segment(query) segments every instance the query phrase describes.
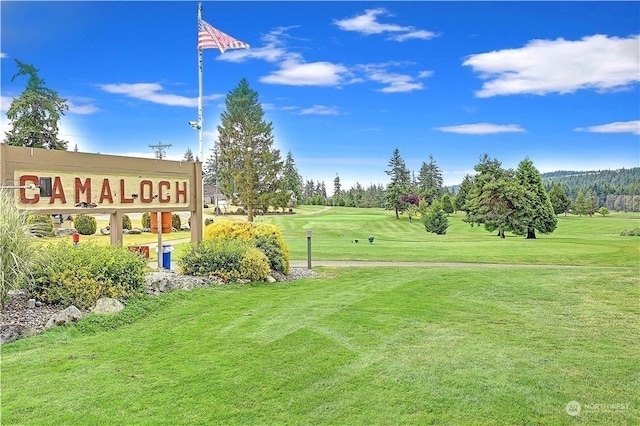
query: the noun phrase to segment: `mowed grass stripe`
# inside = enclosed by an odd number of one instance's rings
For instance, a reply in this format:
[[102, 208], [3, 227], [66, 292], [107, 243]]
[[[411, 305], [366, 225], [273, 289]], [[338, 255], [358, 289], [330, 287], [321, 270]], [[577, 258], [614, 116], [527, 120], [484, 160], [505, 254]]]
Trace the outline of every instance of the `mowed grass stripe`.
[[150, 301], [143, 317], [111, 328], [109, 320], [95, 318], [2, 348], [2, 419], [7, 424], [466, 424], [563, 424], [572, 420], [563, 409], [567, 402], [630, 404], [626, 410], [584, 412], [578, 420], [588, 424], [615, 424], [639, 422], [637, 385], [639, 298], [638, 276], [634, 268], [527, 269], [503, 268], [385, 268], [325, 270], [338, 276], [278, 284], [237, 285], [165, 295]]

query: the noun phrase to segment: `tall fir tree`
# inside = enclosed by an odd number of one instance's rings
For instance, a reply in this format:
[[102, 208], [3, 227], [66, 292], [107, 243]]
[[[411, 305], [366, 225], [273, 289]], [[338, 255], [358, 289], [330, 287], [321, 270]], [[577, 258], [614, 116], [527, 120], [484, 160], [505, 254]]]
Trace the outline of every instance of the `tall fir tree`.
[[338, 174], [336, 174], [336, 178], [334, 178], [334, 190], [332, 198], [333, 204], [335, 206], [344, 206], [345, 202], [343, 192], [341, 188], [341, 183], [340, 178]]
[[542, 180], [538, 171], [534, 166], [532, 160], [526, 159], [519, 163], [515, 176], [517, 183], [521, 186], [525, 193], [526, 203], [524, 203], [524, 211], [519, 214], [519, 222], [513, 225], [513, 232], [520, 235], [525, 235], [529, 239], [536, 239], [536, 230], [544, 234], [552, 233], [555, 229], [557, 225], [557, 218], [547, 192], [545, 190]]
[[395, 148], [392, 156], [388, 163], [389, 169], [384, 172], [390, 177], [390, 181], [386, 188], [385, 197], [385, 209], [394, 210], [395, 212], [396, 219], [399, 219], [399, 214], [408, 207], [401, 199], [402, 196], [408, 194], [410, 190], [410, 174], [407, 168], [404, 160], [401, 156], [398, 148]]
[[431, 154], [429, 157], [429, 163], [423, 162], [418, 175], [417, 179], [418, 195], [430, 205], [435, 200], [439, 200], [443, 192], [443, 181], [442, 172]]
[[44, 80], [38, 76], [38, 70], [32, 65], [24, 63], [16, 59], [15, 61], [18, 67], [18, 72], [12, 77], [11, 81], [22, 76], [28, 76], [26, 88], [18, 97], [13, 99], [7, 112], [7, 117], [13, 127], [5, 135], [6, 143], [9, 145], [51, 149], [56, 150], [63, 150], [67, 148], [68, 142], [58, 138], [59, 129], [58, 124], [60, 119], [68, 109], [65, 99], [60, 98], [55, 90], [46, 87]]
[[188, 147], [183, 157], [183, 161], [188, 162], [194, 162], [195, 160], [192, 150], [189, 148]]
[[243, 78], [234, 89], [228, 93], [225, 101], [226, 109], [221, 115], [221, 123], [218, 127], [219, 169], [219, 183], [224, 195], [245, 204], [247, 211], [247, 220], [253, 221], [255, 207], [263, 207], [269, 197], [268, 193], [275, 193], [282, 168], [282, 163], [279, 150], [273, 148], [272, 123], [263, 120], [264, 113], [256, 92], [250, 88], [247, 80]]
[[283, 167], [283, 183], [285, 191], [292, 191], [296, 199], [298, 200], [302, 198], [302, 178], [299, 173], [296, 167], [294, 159], [290, 150], [287, 154]]
[[553, 183], [553, 185], [549, 193], [549, 197], [554, 210], [556, 216], [560, 214], [565, 213], [569, 210], [571, 204], [570, 200], [565, 191], [561, 185], [557, 183]]

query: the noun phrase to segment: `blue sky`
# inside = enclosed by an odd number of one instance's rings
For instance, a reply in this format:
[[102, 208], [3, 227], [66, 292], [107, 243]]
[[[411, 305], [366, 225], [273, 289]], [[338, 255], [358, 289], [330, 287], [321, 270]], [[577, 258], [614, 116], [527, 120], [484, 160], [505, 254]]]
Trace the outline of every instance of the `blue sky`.
[[[285, 154], [290, 150], [304, 179], [324, 180], [330, 191], [337, 172], [345, 189], [358, 182], [365, 186], [389, 182], [384, 170], [396, 146], [410, 169], [416, 172], [431, 153], [444, 173], [445, 185], [458, 184], [485, 152], [508, 168], [528, 156], [540, 171], [602, 169], [640, 166], [640, 2], [270, 2], [203, 2], [203, 19], [218, 29], [252, 46], [245, 50], [204, 49], [204, 151], [207, 158], [213, 146], [226, 94], [244, 77], [257, 92], [267, 120], [273, 123], [276, 146]], [[16, 70], [14, 58], [36, 66], [47, 85], [68, 100], [70, 109], [62, 120], [61, 137], [83, 152], [152, 157], [151, 144], [171, 144], [166, 158], [180, 160], [188, 148], [198, 154], [198, 133], [187, 124], [197, 119], [198, 76], [197, 65], [197, 2], [1, 2], [1, 129], [7, 130], [6, 109], [27, 83], [22, 77], [10, 82]]]

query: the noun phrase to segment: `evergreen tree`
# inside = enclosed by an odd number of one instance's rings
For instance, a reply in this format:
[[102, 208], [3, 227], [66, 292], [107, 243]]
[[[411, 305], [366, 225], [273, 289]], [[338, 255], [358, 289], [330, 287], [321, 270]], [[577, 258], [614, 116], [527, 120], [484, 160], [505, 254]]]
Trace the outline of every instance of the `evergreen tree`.
[[292, 191], [296, 199], [302, 198], [302, 178], [299, 173], [297, 169], [291, 152], [289, 151], [286, 157], [283, 168], [284, 189], [288, 191]]
[[399, 219], [399, 214], [407, 208], [406, 203], [401, 202], [401, 197], [408, 194], [410, 187], [410, 173], [406, 167], [405, 162], [400, 155], [399, 149], [397, 148], [393, 151], [393, 155], [388, 164], [390, 169], [384, 172], [390, 176], [390, 182], [387, 186], [385, 197], [385, 208], [395, 210], [396, 219]]
[[432, 155], [429, 155], [429, 164], [423, 162], [418, 175], [417, 180], [418, 193], [429, 205], [434, 200], [439, 200], [443, 191], [443, 180], [442, 173]]
[[473, 187], [474, 183], [474, 178], [469, 175], [465, 175], [461, 184], [460, 185], [458, 192], [455, 199], [455, 210], [460, 211], [464, 210], [467, 199], [469, 193]]
[[16, 59], [18, 71], [12, 78], [11, 82], [17, 77], [24, 76], [28, 77], [26, 88], [17, 98], [13, 99], [6, 115], [13, 127], [5, 133], [7, 145], [66, 150], [68, 142], [58, 138], [58, 122], [68, 108], [66, 100], [59, 97], [56, 91], [46, 87], [44, 81], [38, 75], [38, 70], [32, 65], [26, 64]]
[[584, 209], [586, 214], [590, 216], [594, 216], [592, 215], [597, 212], [598, 208], [598, 199], [596, 194], [595, 191], [589, 191], [589, 192], [585, 198], [584, 205]]
[[502, 169], [501, 164], [498, 160], [491, 159], [485, 154], [474, 168], [479, 173], [475, 176], [473, 187], [467, 197], [464, 209], [467, 213], [465, 220], [471, 224], [483, 224], [486, 230], [490, 232], [497, 230], [500, 237], [505, 238], [504, 231], [513, 230], [513, 224], [519, 222], [518, 215], [523, 212], [524, 195], [521, 187], [515, 183], [513, 171]]
[[454, 213], [454, 207], [452, 202], [451, 197], [448, 193], [445, 193], [442, 197], [441, 201], [442, 209], [446, 212], [444, 213], [450, 214]]
[[421, 219], [424, 225], [427, 232], [434, 233], [438, 235], [445, 235], [449, 226], [448, 218], [446, 213], [443, 209], [441, 204], [438, 200], [434, 200], [431, 205]]
[[571, 203], [564, 189], [558, 183], [554, 183], [549, 193], [549, 198], [553, 207], [555, 215], [558, 215], [562, 213], [565, 213], [569, 210]]
[[218, 143], [210, 150], [211, 154], [204, 164], [203, 171], [203, 182], [213, 185], [217, 185], [217, 180], [219, 176], [219, 169], [218, 152], [219, 154]]
[[334, 180], [334, 191], [332, 199], [334, 207], [335, 206], [344, 206], [345, 204], [342, 191], [341, 188], [341, 184], [340, 179], [338, 174], [336, 174], [336, 178]]
[[517, 182], [524, 190], [526, 201], [523, 205], [525, 209], [518, 215], [519, 221], [512, 226], [514, 233], [521, 235], [525, 235], [529, 239], [536, 239], [535, 230], [545, 234], [553, 232], [557, 225], [557, 218], [547, 192], [545, 190], [542, 180], [538, 171], [534, 166], [532, 160], [526, 159], [519, 163], [515, 176]]
[[225, 104], [227, 109], [221, 113], [221, 123], [218, 127], [219, 169], [219, 183], [226, 196], [235, 195], [239, 201], [245, 204], [249, 221], [253, 221], [254, 215], [254, 209], [262, 204], [263, 208], [269, 197], [268, 193], [274, 194], [282, 167], [282, 163], [279, 150], [273, 148], [272, 123], [268, 123], [263, 120], [263, 110], [261, 105], [258, 101], [258, 94], [250, 88], [246, 79], [242, 79], [236, 88], [227, 94]]
[[583, 192], [580, 190], [577, 195], [576, 199], [573, 204], [573, 207], [572, 212], [577, 215], [581, 216], [586, 213], [587, 210], [585, 202], [585, 198]]
[[184, 155], [183, 160], [183, 161], [188, 162], [194, 162], [195, 160], [193, 154], [193, 153], [190, 148], [187, 148], [187, 150]]

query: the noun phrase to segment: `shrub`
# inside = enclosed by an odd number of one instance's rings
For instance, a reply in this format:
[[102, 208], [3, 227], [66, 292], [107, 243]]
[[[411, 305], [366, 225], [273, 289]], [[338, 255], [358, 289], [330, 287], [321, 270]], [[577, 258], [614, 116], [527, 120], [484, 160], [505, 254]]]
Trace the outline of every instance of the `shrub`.
[[179, 215], [175, 213], [173, 214], [172, 215], [172, 228], [176, 229], [178, 232], [181, 228], [181, 219]]
[[204, 241], [196, 247], [192, 247], [191, 251], [178, 260], [178, 264], [183, 274], [188, 275], [209, 277], [216, 276], [228, 282], [240, 279], [259, 280], [266, 278], [269, 271], [269, 263], [264, 254], [252, 246], [249, 242], [236, 239], [216, 239]]
[[422, 217], [422, 221], [424, 225], [427, 232], [434, 233], [438, 235], [445, 235], [449, 226], [448, 218], [446, 212], [442, 208], [441, 203], [437, 201], [434, 201], [429, 209], [426, 214]]
[[92, 307], [100, 297], [115, 297], [123, 299], [143, 294], [145, 289], [144, 270], [147, 262], [137, 254], [122, 247], [87, 243], [75, 246], [69, 242], [61, 242], [44, 248], [33, 271], [33, 282], [25, 289], [30, 296], [49, 303], [73, 304], [80, 308]]
[[53, 220], [51, 215], [47, 215], [29, 214], [27, 217], [27, 225], [31, 226], [31, 231], [33, 235], [40, 237], [49, 236], [53, 234]]
[[97, 228], [97, 221], [94, 216], [89, 215], [85, 214], [79, 214], [73, 219], [74, 226], [78, 233], [84, 235], [92, 235], [96, 232]]
[[147, 229], [151, 228], [151, 213], [149, 212], [144, 212], [141, 217], [141, 223], [142, 227]]
[[0, 302], [3, 306], [8, 296], [8, 291], [20, 288], [30, 276], [35, 252], [41, 249], [42, 244], [34, 244], [33, 236], [35, 226], [28, 223], [28, 214], [16, 208], [12, 193], [0, 189]]
[[290, 253], [279, 228], [275, 225], [262, 223], [255, 225], [253, 223], [244, 221], [217, 221], [206, 226], [205, 231], [205, 240], [222, 239], [237, 239], [249, 242], [254, 246], [264, 253], [269, 261], [269, 266], [273, 270], [288, 274], [290, 267]]
[[122, 218], [122, 225], [123, 229], [131, 230], [132, 228], [132, 224], [131, 220], [129, 216], [125, 214]]
[[288, 275], [290, 266], [290, 254], [281, 232], [280, 228], [272, 224], [261, 223], [255, 226], [255, 231], [256, 237], [255, 241], [256, 247], [262, 251], [266, 255], [269, 260], [270, 268]]
[[206, 227], [207, 226], [211, 224], [214, 223], [214, 219], [210, 218], [206, 218], [204, 223]]
[[640, 227], [636, 227], [638, 228], [633, 228], [622, 231], [621, 236], [640, 236]]

